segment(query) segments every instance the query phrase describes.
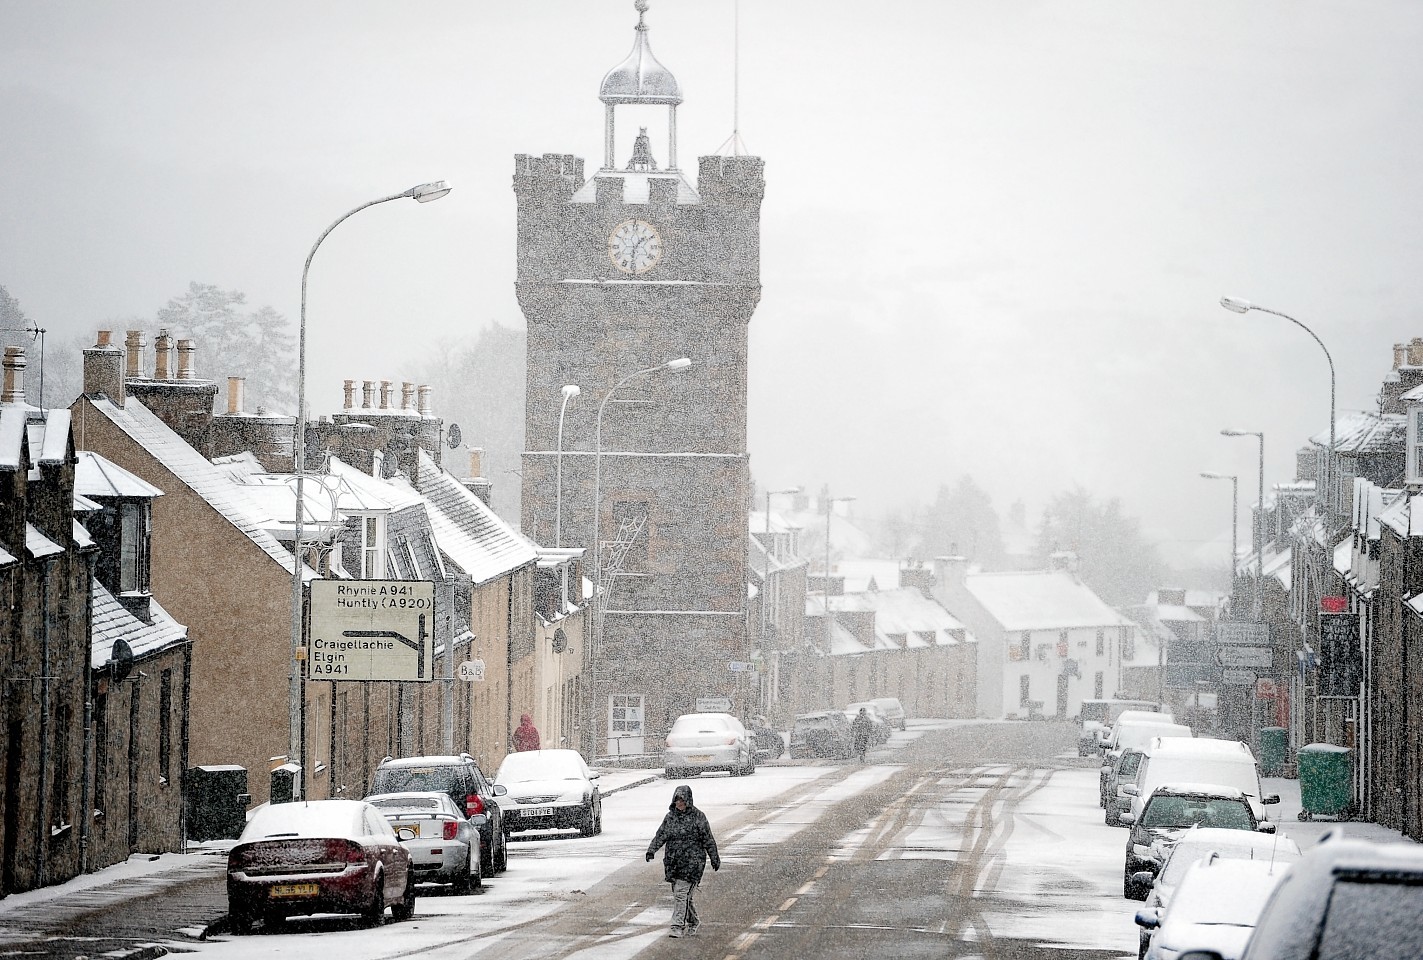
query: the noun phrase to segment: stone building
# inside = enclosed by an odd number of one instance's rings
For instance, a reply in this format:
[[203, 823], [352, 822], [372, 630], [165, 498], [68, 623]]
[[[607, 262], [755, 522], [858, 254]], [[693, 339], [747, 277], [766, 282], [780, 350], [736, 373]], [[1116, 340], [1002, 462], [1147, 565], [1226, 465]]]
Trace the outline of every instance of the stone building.
[[[729, 662], [749, 660], [753, 647], [747, 632], [747, 517], [751, 492], [746, 439], [748, 325], [759, 298], [759, 210], [764, 188], [762, 159], [742, 156], [701, 156], [695, 185], [678, 165], [675, 112], [683, 97], [677, 79], [653, 56], [641, 14], [630, 55], [606, 74], [599, 91], [605, 114], [603, 162], [590, 177], [573, 155], [516, 156], [513, 186], [518, 206], [517, 295], [527, 323], [526, 447], [522, 473], [522, 526], [526, 536], [558, 546], [596, 546], [588, 558], [599, 600], [588, 688], [590, 731], [582, 747], [592, 755], [655, 750], [672, 721], [702, 698], [725, 698], [743, 716], [754, 707], [759, 689], [753, 674], [730, 672]], [[651, 135], [618, 124], [619, 111], [653, 118]], [[579, 400], [563, 408], [563, 385], [580, 386]]]

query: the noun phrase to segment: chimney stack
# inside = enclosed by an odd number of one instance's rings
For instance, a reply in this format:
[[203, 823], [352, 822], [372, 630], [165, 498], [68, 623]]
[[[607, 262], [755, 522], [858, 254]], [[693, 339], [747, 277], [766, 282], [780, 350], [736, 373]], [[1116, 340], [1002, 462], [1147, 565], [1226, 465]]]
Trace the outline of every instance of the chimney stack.
[[433, 415], [431, 400], [432, 387], [428, 385], [420, 385], [418, 388], [418, 411], [421, 416], [428, 417]]
[[410, 411], [414, 409], [415, 386], [412, 382], [406, 381], [402, 383], [401, 411]]
[[170, 365], [173, 340], [166, 329], [160, 329], [155, 341], [155, 358], [154, 379], [164, 381], [172, 379]]
[[343, 392], [344, 396], [343, 405], [343, 410], [352, 410], [354, 402], [354, 380], [348, 379], [343, 381]]
[[3, 359], [3, 393], [0, 393], [0, 403], [24, 403], [24, 370], [27, 364], [24, 348], [19, 346], [9, 346], [5, 348]]
[[144, 370], [142, 362], [144, 349], [146, 345], [146, 338], [142, 330], [128, 330], [126, 334], [125, 346], [127, 362], [125, 375], [126, 379], [144, 379]]
[[1423, 338], [1415, 337], [1407, 344], [1407, 365], [1412, 366], [1423, 366]]
[[83, 392], [88, 395], [103, 395], [117, 406], [124, 407], [126, 397], [124, 382], [124, 352], [111, 342], [111, 331], [99, 330], [96, 345], [83, 351]]
[[482, 469], [482, 462], [483, 448], [470, 448], [470, 474], [471, 478], [479, 478], [483, 476]]
[[244, 412], [245, 390], [245, 377], [228, 376], [228, 400], [227, 415], [241, 414]]
[[178, 361], [177, 380], [191, 380], [197, 378], [194, 368], [194, 355], [196, 348], [192, 339], [181, 339], [177, 341]]
[[371, 410], [373, 406], [374, 386], [374, 381], [366, 380], [363, 383], [363, 398], [362, 409]]

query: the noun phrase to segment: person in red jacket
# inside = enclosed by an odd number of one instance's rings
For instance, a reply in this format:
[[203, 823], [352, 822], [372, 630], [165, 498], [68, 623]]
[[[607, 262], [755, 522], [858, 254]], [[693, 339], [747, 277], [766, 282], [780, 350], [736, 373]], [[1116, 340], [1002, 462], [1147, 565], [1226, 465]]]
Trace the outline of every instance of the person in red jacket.
[[514, 752], [535, 751], [541, 748], [539, 732], [534, 725], [530, 714], [524, 712], [521, 716], [520, 724], [515, 730], [513, 736]]

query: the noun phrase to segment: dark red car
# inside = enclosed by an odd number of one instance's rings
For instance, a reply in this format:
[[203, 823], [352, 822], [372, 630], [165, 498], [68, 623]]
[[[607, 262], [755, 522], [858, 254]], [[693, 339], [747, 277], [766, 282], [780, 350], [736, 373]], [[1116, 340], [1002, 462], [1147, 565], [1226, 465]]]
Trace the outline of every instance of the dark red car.
[[378, 925], [388, 905], [396, 921], [413, 916], [416, 890], [410, 855], [398, 840], [385, 816], [373, 805], [356, 800], [323, 800], [269, 805], [257, 810], [229, 855], [227, 880], [230, 924], [234, 932], [249, 933], [256, 918], [273, 927], [292, 916], [326, 913], [358, 913], [364, 926]]

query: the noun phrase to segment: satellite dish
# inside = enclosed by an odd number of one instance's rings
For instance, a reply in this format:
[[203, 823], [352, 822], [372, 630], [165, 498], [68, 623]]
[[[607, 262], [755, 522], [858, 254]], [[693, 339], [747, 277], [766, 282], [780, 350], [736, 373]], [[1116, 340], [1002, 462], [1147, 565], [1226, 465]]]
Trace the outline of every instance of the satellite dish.
[[121, 682], [129, 676], [134, 664], [134, 657], [130, 646], [124, 639], [120, 638], [113, 645], [108, 666], [116, 683]]
[[458, 423], [451, 423], [447, 433], [447, 444], [452, 449], [458, 447], [462, 441], [462, 433]]
[[554, 653], [559, 654], [564, 653], [568, 646], [568, 640], [565, 632], [561, 627], [556, 629], [553, 636], [552, 645]]

